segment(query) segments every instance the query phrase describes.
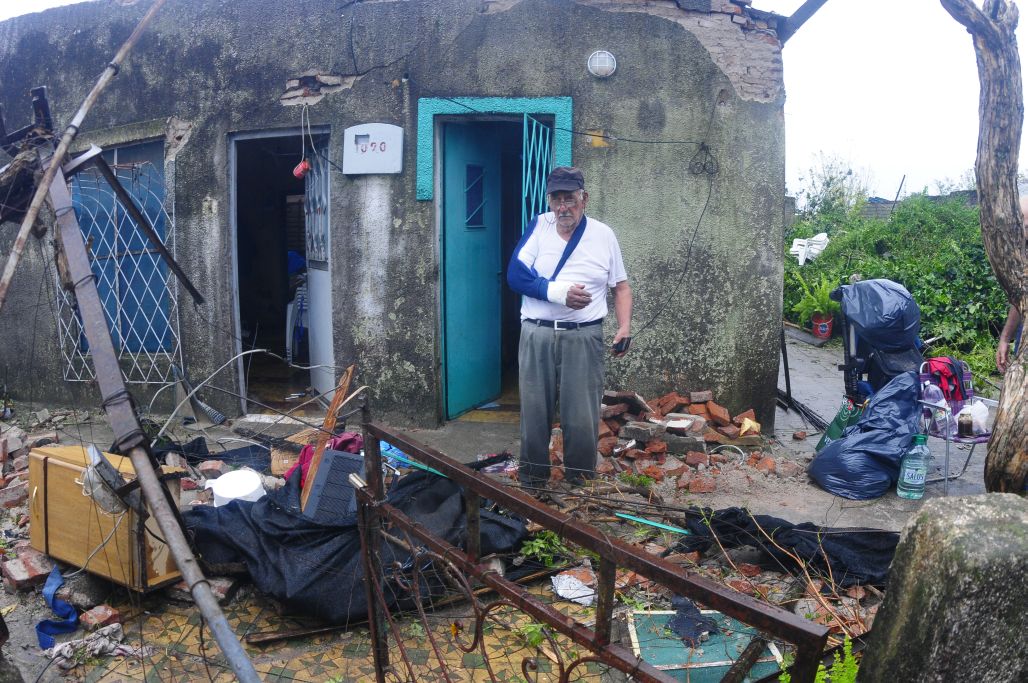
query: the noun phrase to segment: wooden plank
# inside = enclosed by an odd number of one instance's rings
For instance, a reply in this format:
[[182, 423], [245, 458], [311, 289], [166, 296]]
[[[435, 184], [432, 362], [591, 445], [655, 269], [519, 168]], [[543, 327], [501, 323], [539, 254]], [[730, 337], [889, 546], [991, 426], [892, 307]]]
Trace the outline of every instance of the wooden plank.
[[318, 437], [301, 496], [301, 511], [305, 510], [311, 493], [312, 487], [325, 450], [330, 439], [333, 435], [338, 413], [347, 397], [355, 366], [351, 365], [346, 370], [341, 377]]

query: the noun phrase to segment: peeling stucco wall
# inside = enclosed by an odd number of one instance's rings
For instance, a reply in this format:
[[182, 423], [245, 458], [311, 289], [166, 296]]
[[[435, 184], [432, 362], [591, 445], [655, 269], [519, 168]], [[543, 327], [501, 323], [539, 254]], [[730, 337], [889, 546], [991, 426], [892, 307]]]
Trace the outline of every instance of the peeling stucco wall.
[[[334, 331], [337, 365], [358, 364], [358, 382], [373, 386], [376, 413], [402, 424], [430, 425], [439, 419], [439, 267], [436, 205], [415, 199], [415, 155], [419, 97], [572, 97], [574, 130], [603, 132], [607, 140], [573, 135], [572, 158], [585, 171], [591, 195], [590, 214], [613, 226], [621, 242], [636, 301], [635, 328], [653, 319], [626, 358], [608, 365], [608, 385], [655, 395], [672, 388], [709, 388], [733, 410], [753, 406], [768, 425], [773, 415], [781, 302], [784, 137], [781, 51], [772, 29], [749, 14], [743, 1], [679, 2], [652, 0], [388, 0], [342, 4], [328, 0], [289, 4], [264, 0], [182, 0], [157, 18], [87, 120], [82, 141], [128, 142], [144, 130], [164, 138], [182, 265], [209, 299], [201, 308], [180, 299], [183, 346], [191, 377], [204, 377], [235, 354], [229, 164], [231, 134], [298, 127], [301, 108], [283, 103], [307, 103], [312, 125], [330, 127], [330, 155], [337, 163], [344, 128], [374, 120], [405, 128], [403, 174], [384, 176], [331, 176]], [[0, 23], [0, 101], [11, 129], [28, 118], [27, 88], [46, 83], [58, 122], [65, 122], [145, 9], [90, 2]], [[90, 390], [63, 384], [53, 324], [43, 319], [35, 332], [54, 348], [39, 347], [46, 365], [17, 376], [11, 384], [35, 382], [54, 400], [81, 400]], [[45, 271], [30, 258], [11, 293], [23, 306], [34, 300]], [[26, 326], [12, 323], [17, 304], [0, 313], [0, 348], [28, 349]], [[586, 57], [596, 49], [609, 49], [618, 59], [618, 72], [603, 81], [585, 73]], [[716, 176], [689, 172], [703, 143], [717, 166]], [[322, 87], [294, 97], [303, 78], [321, 75]], [[226, 372], [215, 382], [230, 392], [239, 388], [234, 372]], [[232, 411], [239, 403], [227, 395], [211, 397], [220, 408]], [[0, 228], [0, 248], [11, 231]]]

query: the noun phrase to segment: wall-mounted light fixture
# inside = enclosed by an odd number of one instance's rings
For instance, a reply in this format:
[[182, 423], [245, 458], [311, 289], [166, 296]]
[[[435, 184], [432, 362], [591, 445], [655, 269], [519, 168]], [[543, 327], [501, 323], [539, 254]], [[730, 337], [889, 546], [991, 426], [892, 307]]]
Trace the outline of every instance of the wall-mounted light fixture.
[[610, 76], [616, 71], [616, 60], [613, 54], [604, 50], [597, 50], [590, 55], [587, 62], [588, 71], [594, 76], [600, 78], [605, 78]]

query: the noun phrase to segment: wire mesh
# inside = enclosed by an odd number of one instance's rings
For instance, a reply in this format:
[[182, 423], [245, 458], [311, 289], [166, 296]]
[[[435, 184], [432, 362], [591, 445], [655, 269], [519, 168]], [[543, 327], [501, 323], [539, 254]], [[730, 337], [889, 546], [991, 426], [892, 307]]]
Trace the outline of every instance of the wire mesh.
[[[77, 173], [72, 182], [73, 205], [86, 245], [106, 319], [126, 382], [151, 384], [172, 382], [171, 365], [182, 362], [179, 328], [177, 282], [144, 232], [137, 226], [98, 171], [87, 169]], [[161, 172], [148, 162], [115, 165], [114, 172], [171, 254], [175, 254], [174, 223], [164, 204], [165, 191]], [[57, 323], [66, 381], [91, 381], [94, 376], [89, 350], [74, 295], [57, 284]]]

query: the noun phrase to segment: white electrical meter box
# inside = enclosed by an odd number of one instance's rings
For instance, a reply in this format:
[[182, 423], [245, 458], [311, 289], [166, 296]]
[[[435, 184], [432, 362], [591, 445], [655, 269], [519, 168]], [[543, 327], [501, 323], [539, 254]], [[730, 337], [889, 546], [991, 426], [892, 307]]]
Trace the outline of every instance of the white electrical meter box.
[[347, 128], [344, 132], [343, 163], [343, 174], [393, 174], [402, 172], [402, 157], [403, 129], [398, 126], [382, 123], [368, 123]]

